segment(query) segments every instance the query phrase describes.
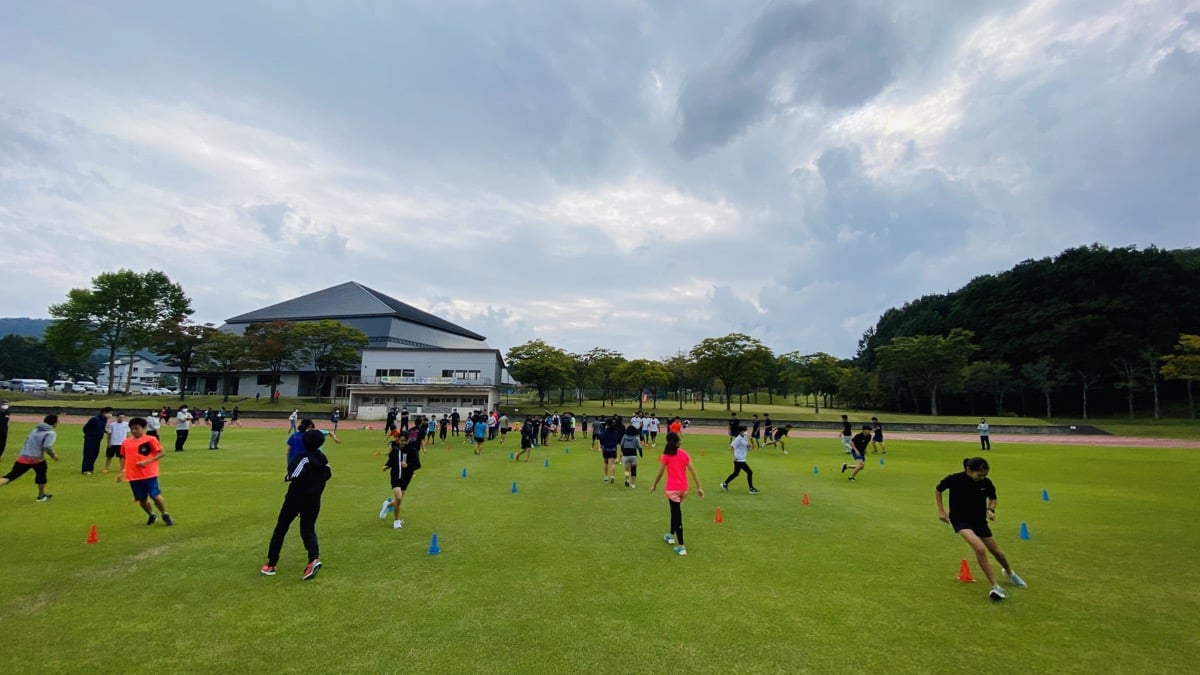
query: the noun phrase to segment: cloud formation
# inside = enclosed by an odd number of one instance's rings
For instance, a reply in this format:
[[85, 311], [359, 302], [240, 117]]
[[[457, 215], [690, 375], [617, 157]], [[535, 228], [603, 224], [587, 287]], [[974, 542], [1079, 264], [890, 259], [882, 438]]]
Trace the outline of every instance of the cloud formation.
[[887, 307], [1080, 244], [1195, 246], [1200, 197], [1200, 0], [963, 2], [948, 0], [771, 2], [754, 9], [713, 0], [680, 9], [658, 3], [563, 3], [461, 10], [383, 5], [357, 8], [112, 3], [105, 9], [0, 6], [0, 262], [28, 282], [6, 295], [4, 314], [37, 316], [103, 270], [162, 268], [192, 295], [199, 320], [215, 321], [353, 278], [479, 332], [502, 350], [536, 337], [577, 352], [601, 345], [653, 359], [732, 331], [749, 332], [777, 350], [853, 355], [858, 337]]

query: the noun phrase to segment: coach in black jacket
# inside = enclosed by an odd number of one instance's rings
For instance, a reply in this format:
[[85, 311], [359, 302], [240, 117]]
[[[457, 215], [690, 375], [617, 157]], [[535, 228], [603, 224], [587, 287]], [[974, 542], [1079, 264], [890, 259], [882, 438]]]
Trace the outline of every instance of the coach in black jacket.
[[284, 481], [288, 482], [288, 489], [269, 546], [267, 564], [260, 569], [263, 575], [274, 577], [284, 539], [295, 517], [300, 517], [300, 534], [308, 554], [308, 562], [302, 578], [306, 580], [314, 578], [321, 567], [315, 523], [319, 514], [322, 494], [326, 483], [332, 476], [327, 458], [320, 449], [326, 436], [319, 430], [308, 430], [302, 437], [304, 451], [290, 467]]

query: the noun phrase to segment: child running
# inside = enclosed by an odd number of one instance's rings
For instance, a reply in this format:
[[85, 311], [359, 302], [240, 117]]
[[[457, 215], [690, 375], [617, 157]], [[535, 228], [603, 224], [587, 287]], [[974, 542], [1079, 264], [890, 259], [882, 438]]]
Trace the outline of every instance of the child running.
[[35, 482], [38, 491], [37, 502], [46, 502], [54, 496], [46, 491], [47, 479], [47, 470], [46, 455], [57, 462], [59, 458], [53, 447], [56, 440], [55, 428], [58, 423], [58, 416], [53, 413], [44, 417], [43, 422], [37, 425], [28, 435], [9, 473], [0, 478], [0, 486], [4, 486], [31, 470], [35, 472]]
[[640, 430], [631, 423], [626, 429], [620, 443], [620, 447], [625, 478], [624, 484], [628, 488], [635, 488], [638, 458], [643, 453]]
[[520, 438], [521, 448], [519, 452], [514, 455], [514, 460], [519, 461], [522, 455], [527, 455], [525, 461], [528, 462], [532, 456], [532, 449], [537, 432], [536, 427], [531, 417], [527, 416], [524, 423], [520, 426]]
[[421, 448], [419, 443], [410, 441], [402, 446], [399, 442], [392, 442], [387, 461], [383, 467], [385, 471], [390, 469], [390, 477], [393, 496], [384, 500], [379, 516], [381, 519], [385, 518], [390, 507], [393, 512], [393, 529], [402, 529], [403, 521], [400, 517], [400, 505], [415, 471], [421, 468], [420, 461]]
[[768, 445], [773, 446], [778, 446], [782, 452], [782, 454], [788, 454], [786, 447], [786, 439], [793, 426], [789, 424], [782, 427], [776, 428], [772, 436], [772, 441], [763, 444], [764, 449]]
[[151, 507], [151, 501], [157, 506], [163, 523], [168, 526], [174, 525], [174, 521], [167, 511], [158, 482], [159, 461], [165, 453], [159, 439], [146, 434], [147, 420], [138, 416], [128, 422], [128, 435], [121, 444], [119, 453], [122, 475], [118, 475], [116, 482], [127, 480], [136, 501], [147, 514], [146, 526], [154, 525], [158, 518]]
[[740, 473], [745, 472], [750, 494], [759, 494], [760, 491], [753, 486], [753, 472], [747, 462], [749, 446], [746, 433], [748, 429], [744, 426], [738, 426], [737, 434], [730, 443], [730, 447], [733, 460], [733, 472], [719, 485], [723, 491], [728, 491], [728, 483], [737, 477]]
[[[1006, 597], [1003, 589], [997, 584], [993, 569], [988, 558], [988, 551], [1001, 564], [1003, 573], [1014, 586], [1026, 589], [1027, 583], [1015, 573], [1004, 553], [1000, 550], [993, 537], [988, 522], [994, 520], [997, 497], [994, 485], [988, 477], [989, 465], [985, 458], [976, 457], [964, 459], [964, 471], [946, 476], [937, 484], [935, 494], [939, 520], [949, 524], [965, 540], [975, 553], [979, 566], [992, 586], [988, 596], [994, 601], [1000, 601]], [[949, 501], [949, 513], [944, 509], [942, 492], [950, 490]]]
[[261, 574], [274, 577], [284, 539], [292, 522], [300, 517], [300, 534], [308, 554], [308, 563], [302, 576], [303, 580], [313, 579], [322, 565], [319, 556], [318, 538], [315, 529], [315, 524], [320, 512], [322, 494], [327, 482], [332, 476], [327, 458], [320, 449], [326, 438], [325, 434], [315, 429], [308, 429], [302, 436], [303, 454], [294, 462], [290, 463], [285, 480], [288, 484], [288, 490], [269, 544], [267, 564], [260, 569]]
[[882, 454], [886, 454], [886, 449], [884, 445], [884, 439], [882, 426], [877, 417], [871, 417], [873, 431], [872, 444], [872, 452], [875, 453], [882, 452]]
[[[862, 426], [862, 431], [851, 438], [851, 451], [854, 470], [849, 477], [849, 481], [854, 482], [856, 477], [864, 468], [866, 450], [870, 443], [872, 435], [871, 430], [871, 426], [866, 424]], [[843, 474], [851, 465], [847, 463], [843, 463], [841, 469]]]
[[670, 506], [670, 531], [663, 536], [663, 540], [674, 547], [673, 551], [682, 557], [688, 554], [685, 545], [681, 509], [681, 503], [686, 498], [689, 488], [688, 473], [696, 484], [698, 496], [702, 498], [704, 494], [687, 452], [680, 448], [680, 436], [670, 431], [667, 435], [667, 441], [660, 459], [660, 468], [649, 491], [653, 494], [665, 471], [667, 475], [665, 491]]

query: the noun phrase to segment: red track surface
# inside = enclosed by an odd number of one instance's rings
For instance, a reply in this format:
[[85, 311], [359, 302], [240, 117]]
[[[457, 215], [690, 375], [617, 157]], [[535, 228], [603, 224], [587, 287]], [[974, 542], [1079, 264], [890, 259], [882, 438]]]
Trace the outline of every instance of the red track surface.
[[[1167, 448], [1200, 449], [1200, 441], [1154, 438], [1093, 435], [1051, 435], [1033, 434], [1011, 435], [998, 432], [993, 428], [991, 439], [995, 444], [1020, 443], [1110, 447]], [[942, 442], [959, 442], [978, 443], [978, 436], [973, 434], [947, 433], [887, 432], [885, 438], [889, 440], [908, 440]], [[253, 418], [244, 418], [238, 421], [239, 426], [254, 428], [279, 428], [282, 432], [288, 429], [287, 420], [269, 420]], [[828, 432], [803, 430], [792, 430], [788, 438], [828, 438], [831, 443], [840, 443], [839, 429], [832, 429]], [[340, 431], [360, 429], [368, 425], [382, 433], [383, 420], [362, 422], [354, 420], [343, 420], [339, 427]], [[725, 435], [725, 427], [712, 426], [691, 426], [683, 434]], [[73, 424], [83, 425], [87, 417], [64, 415], [60, 417], [59, 432]], [[41, 421], [41, 416], [24, 414], [12, 415], [14, 421], [33, 423]], [[316, 419], [318, 426], [327, 429], [332, 427], [326, 419]], [[202, 429], [205, 425], [202, 421], [197, 427]]]

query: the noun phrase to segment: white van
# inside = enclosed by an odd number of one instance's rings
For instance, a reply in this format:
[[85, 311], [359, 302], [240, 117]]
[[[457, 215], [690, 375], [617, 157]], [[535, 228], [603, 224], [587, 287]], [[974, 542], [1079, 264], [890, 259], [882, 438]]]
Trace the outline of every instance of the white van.
[[49, 387], [47, 381], [40, 379], [19, 378], [11, 380], [11, 386], [13, 391], [26, 392], [47, 391]]
[[72, 391], [73, 382], [69, 380], [56, 380], [49, 386], [53, 391], [64, 392], [68, 392]]
[[73, 391], [77, 393], [92, 393], [96, 392], [98, 388], [95, 382], [88, 381], [78, 381], [73, 384]]

